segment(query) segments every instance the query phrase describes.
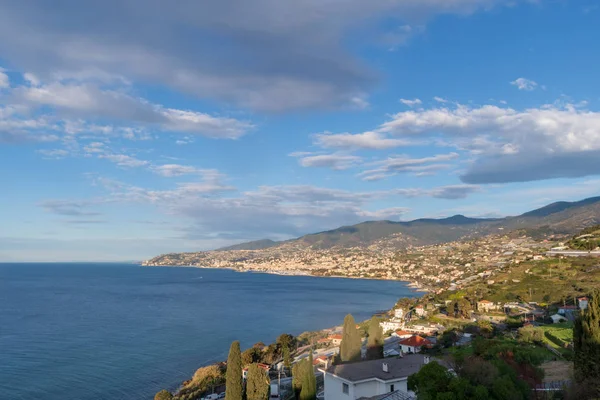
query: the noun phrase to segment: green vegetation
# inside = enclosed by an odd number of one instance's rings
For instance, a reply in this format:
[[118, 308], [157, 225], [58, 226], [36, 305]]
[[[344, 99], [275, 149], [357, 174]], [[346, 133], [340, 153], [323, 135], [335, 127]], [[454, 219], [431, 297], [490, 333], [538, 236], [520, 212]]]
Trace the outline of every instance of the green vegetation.
[[246, 400], [267, 400], [269, 396], [269, 378], [266, 371], [260, 367], [256, 364], [251, 364], [248, 368], [248, 373], [246, 385]]
[[253, 363], [256, 363], [261, 361], [262, 353], [259, 349], [255, 347], [251, 347], [243, 352], [241, 355], [242, 365], [245, 366], [249, 365]]
[[315, 373], [314, 375], [313, 362], [312, 349], [311, 349], [309, 357], [305, 364], [303, 368], [302, 386], [300, 394], [300, 400], [315, 400], [317, 387]]
[[587, 308], [577, 319], [574, 325], [574, 330], [573, 334], [574, 338], [575, 360], [575, 376], [577, 381], [585, 387], [589, 383], [596, 387], [589, 392], [590, 397], [596, 398], [600, 396], [600, 369], [600, 290], [595, 290], [592, 295]]
[[169, 400], [173, 399], [173, 395], [168, 391], [163, 389], [164, 390], [159, 391], [154, 397], [154, 400]]
[[291, 360], [292, 362], [290, 348], [293, 348], [295, 344], [295, 339], [292, 335], [288, 334], [281, 334], [277, 339], [277, 344], [280, 346], [283, 358], [285, 368], [291, 368]]
[[382, 329], [380, 325], [380, 319], [374, 316], [371, 319], [369, 323], [368, 337], [367, 348], [367, 354], [366, 352], [367, 359], [378, 359], [383, 358], [384, 342]]
[[358, 331], [356, 328], [356, 323], [352, 315], [348, 314], [344, 320], [342, 341], [340, 347], [340, 356], [342, 362], [351, 362], [361, 360], [361, 339]]
[[242, 365], [240, 345], [239, 341], [234, 341], [231, 345], [227, 361], [226, 384], [226, 393], [225, 400], [242, 400], [243, 396], [243, 388]]
[[210, 365], [208, 366], [199, 368], [195, 373], [192, 379], [184, 384], [184, 388], [180, 389], [174, 398], [181, 400], [190, 400], [198, 398], [205, 392], [211, 392], [214, 387], [225, 382], [225, 373], [224, 366], [220, 365]]
[[450, 360], [457, 375], [450, 374], [446, 368], [435, 362], [431, 362], [423, 367], [419, 372], [410, 376], [408, 382], [408, 387], [416, 392], [419, 400], [443, 400], [450, 399], [483, 400], [491, 399], [496, 400], [512, 399], [517, 400], [529, 398], [530, 387], [540, 382], [543, 377], [543, 370], [539, 367], [545, 360], [549, 359], [549, 353], [541, 348], [525, 344], [506, 338], [485, 339], [480, 337], [474, 341], [472, 347], [462, 348], [452, 352]]
[[589, 227], [583, 230], [578, 234], [573, 237], [566, 245], [572, 249], [587, 251], [593, 250], [600, 246], [600, 224], [595, 226]]

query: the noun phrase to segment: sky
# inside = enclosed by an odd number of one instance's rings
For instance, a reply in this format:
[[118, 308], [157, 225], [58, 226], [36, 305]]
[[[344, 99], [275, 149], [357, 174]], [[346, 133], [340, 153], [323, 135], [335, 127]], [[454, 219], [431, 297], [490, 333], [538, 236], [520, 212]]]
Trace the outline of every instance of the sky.
[[106, 0], [101, 2], [25, 0], [0, 0], [0, 261], [109, 261], [146, 259], [165, 252], [200, 251], [256, 239], [280, 240], [369, 220], [407, 220], [463, 214], [474, 218], [516, 215], [561, 199], [569, 201], [600, 195], [600, 51], [600, 4], [595, 0], [296, 0], [217, 0]]

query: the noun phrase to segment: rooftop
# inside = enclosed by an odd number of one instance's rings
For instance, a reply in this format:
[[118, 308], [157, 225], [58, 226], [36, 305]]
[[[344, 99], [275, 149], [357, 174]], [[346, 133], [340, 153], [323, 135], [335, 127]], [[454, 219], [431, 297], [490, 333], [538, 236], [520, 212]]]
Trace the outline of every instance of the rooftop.
[[[399, 358], [391, 358], [358, 362], [354, 363], [337, 365], [329, 367], [326, 372], [332, 374], [349, 381], [354, 382], [371, 379], [379, 379], [385, 381], [407, 377], [412, 374], [418, 372], [423, 365], [425, 356], [420, 354], [412, 354]], [[383, 367], [384, 363], [388, 365], [388, 372], [384, 372]]]
[[425, 339], [420, 336], [416, 335], [410, 337], [400, 341], [399, 344], [407, 346], [417, 347], [422, 346], [430, 345], [432, 344], [429, 340]]
[[415, 397], [405, 392], [399, 391], [393, 391], [395, 392], [391, 392], [371, 397], [362, 397], [357, 400], [411, 400], [415, 399]]

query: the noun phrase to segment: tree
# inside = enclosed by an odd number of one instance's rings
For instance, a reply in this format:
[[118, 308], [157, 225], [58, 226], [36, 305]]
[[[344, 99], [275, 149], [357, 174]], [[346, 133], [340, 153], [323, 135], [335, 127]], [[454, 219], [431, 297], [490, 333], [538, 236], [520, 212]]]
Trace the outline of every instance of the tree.
[[267, 400], [269, 395], [269, 379], [266, 371], [257, 364], [251, 364], [248, 368], [248, 373], [246, 387], [246, 396], [247, 400]]
[[159, 391], [154, 397], [154, 400], [169, 400], [173, 399], [173, 395], [168, 391], [163, 389], [164, 390]]
[[470, 302], [465, 298], [460, 298], [454, 302], [454, 306], [453, 308], [454, 312], [454, 316], [458, 318], [469, 318], [471, 313], [472, 307]]
[[360, 336], [357, 330], [355, 321], [352, 315], [348, 314], [344, 320], [342, 341], [340, 347], [340, 354], [342, 362], [349, 362], [361, 360], [361, 349], [362, 345]]
[[447, 369], [436, 362], [432, 361], [424, 366], [416, 373], [409, 376], [408, 381], [408, 389], [415, 391], [417, 394], [419, 400], [431, 400], [439, 398], [438, 395], [449, 391], [450, 384], [454, 378], [447, 370]]
[[[575, 371], [575, 377], [579, 384], [585, 384], [588, 382], [600, 382], [600, 290], [596, 289], [592, 294], [586, 310], [582, 310], [580, 315], [576, 320], [574, 326], [574, 343], [575, 357], [574, 361]], [[600, 396], [600, 386], [596, 386], [595, 392], [592, 392], [594, 397]]]
[[250, 364], [259, 362], [261, 361], [262, 353], [258, 348], [254, 347], [253, 347], [244, 351], [241, 355], [242, 365], [245, 366]]
[[313, 367], [313, 363], [312, 348], [308, 360], [303, 369], [303, 373], [302, 386], [300, 394], [300, 400], [316, 400], [316, 389], [317, 391], [316, 379]]
[[242, 368], [240, 344], [239, 341], [234, 341], [231, 345], [227, 361], [226, 382], [226, 393], [225, 400], [242, 400], [243, 394], [243, 385]]
[[384, 342], [382, 329], [379, 322], [379, 319], [375, 317], [372, 317], [369, 324], [368, 337], [366, 358], [371, 360], [383, 358]]
[[295, 346], [296, 339], [292, 335], [288, 334], [282, 334], [277, 338], [277, 342], [281, 348], [284, 363], [285, 367], [289, 369], [291, 366], [291, 351]]
[[296, 398], [299, 398], [302, 386], [303, 373], [303, 369], [305, 361], [306, 360], [302, 360], [292, 365], [292, 387]]

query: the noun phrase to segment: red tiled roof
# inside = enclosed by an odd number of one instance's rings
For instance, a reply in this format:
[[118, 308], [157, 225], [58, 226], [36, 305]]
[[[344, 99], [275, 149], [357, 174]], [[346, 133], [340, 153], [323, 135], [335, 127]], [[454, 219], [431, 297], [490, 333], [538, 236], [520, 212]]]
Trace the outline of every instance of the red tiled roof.
[[489, 304], [493, 304], [493, 302], [486, 300], [482, 300], [478, 302], [480, 303]]
[[577, 306], [573, 306], [569, 305], [570, 306], [562, 306], [558, 309], [577, 309]]
[[589, 299], [586, 297], [580, 297], [577, 299], [581, 301], [582, 300], [586, 301]]
[[329, 338], [330, 340], [335, 339], [340, 339], [340, 340], [342, 339], [342, 335], [340, 334], [337, 334], [329, 336]]
[[407, 335], [412, 335], [412, 333], [402, 330], [399, 330], [395, 332], [398, 336]]
[[430, 345], [432, 344], [429, 340], [425, 339], [420, 336], [416, 335], [414, 335], [399, 342], [399, 344], [414, 347], [418, 347]]

